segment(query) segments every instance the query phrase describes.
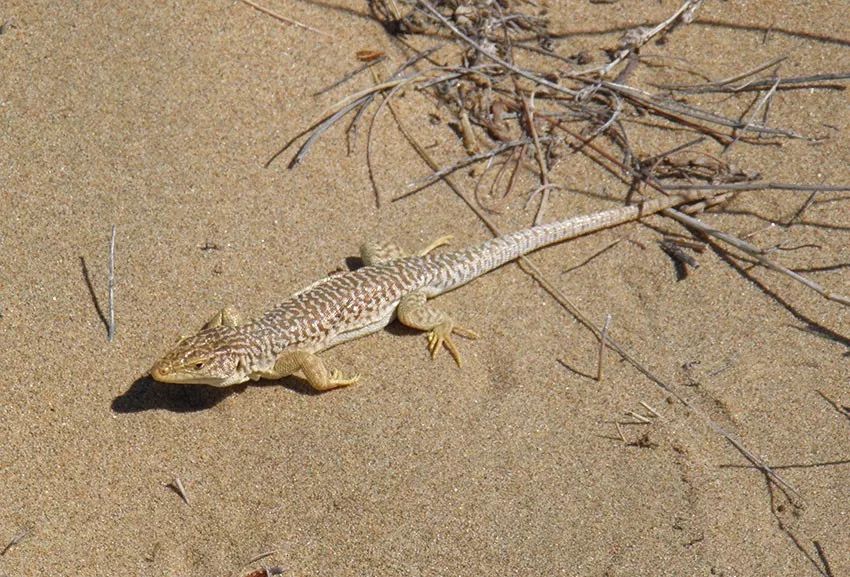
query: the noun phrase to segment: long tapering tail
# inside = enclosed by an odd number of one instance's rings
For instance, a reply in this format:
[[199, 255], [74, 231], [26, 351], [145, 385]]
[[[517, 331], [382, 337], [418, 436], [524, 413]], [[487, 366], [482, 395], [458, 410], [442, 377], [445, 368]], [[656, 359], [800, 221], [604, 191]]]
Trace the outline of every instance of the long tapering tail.
[[673, 196], [649, 200], [636, 204], [576, 217], [561, 221], [541, 225], [500, 236], [462, 250], [426, 257], [434, 263], [436, 277], [428, 287], [437, 294], [449, 291], [515, 259], [547, 245], [561, 242], [638, 219], [687, 202], [695, 202], [712, 196], [712, 194], [693, 197]]

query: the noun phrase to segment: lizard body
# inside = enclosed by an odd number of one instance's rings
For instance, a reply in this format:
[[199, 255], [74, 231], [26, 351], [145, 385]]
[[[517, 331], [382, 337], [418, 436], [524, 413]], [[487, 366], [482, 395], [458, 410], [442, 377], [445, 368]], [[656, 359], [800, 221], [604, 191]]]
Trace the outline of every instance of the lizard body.
[[380, 330], [396, 318], [404, 325], [428, 332], [429, 349], [433, 357], [442, 346], [446, 347], [460, 366], [460, 357], [451, 337], [453, 333], [469, 338], [477, 338], [476, 333], [456, 325], [448, 314], [431, 306], [427, 300], [458, 287], [504, 264], [541, 247], [628, 222], [702, 197], [671, 196], [538, 226], [494, 238], [461, 250], [431, 255], [433, 249], [448, 242], [448, 236], [439, 239], [416, 255], [408, 256], [396, 245], [385, 243], [369, 243], [360, 248], [365, 267], [324, 278], [295, 294], [253, 321], [242, 324], [229, 309], [220, 310], [197, 334], [180, 340], [149, 372], [158, 381], [174, 383], [197, 383], [226, 386], [263, 378], [277, 379], [301, 371], [313, 388], [324, 390], [354, 383], [360, 376], [345, 378], [337, 371], [329, 371], [316, 354], [333, 346]]

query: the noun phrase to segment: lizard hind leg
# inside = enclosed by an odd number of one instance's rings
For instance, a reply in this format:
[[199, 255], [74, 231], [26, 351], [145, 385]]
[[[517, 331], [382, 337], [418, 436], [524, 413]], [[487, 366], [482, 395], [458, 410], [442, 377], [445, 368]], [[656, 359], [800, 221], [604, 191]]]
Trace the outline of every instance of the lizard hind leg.
[[407, 256], [407, 253], [400, 247], [394, 243], [377, 241], [370, 241], [363, 244], [360, 249], [361, 258], [364, 264], [368, 266], [384, 263]]
[[318, 391], [324, 391], [357, 383], [361, 378], [359, 374], [348, 378], [342, 376], [340, 372], [336, 370], [329, 371], [322, 360], [314, 354], [304, 351], [290, 351], [279, 354], [274, 367], [270, 372], [259, 373], [258, 377], [276, 379], [282, 378], [300, 370], [310, 385]]
[[[378, 241], [370, 241], [362, 245], [360, 249], [361, 258], [366, 266], [379, 264], [406, 257], [410, 255], [405, 250], [395, 243]], [[437, 239], [418, 252], [416, 256], [424, 256], [437, 248], [448, 244], [452, 238], [451, 234]]]
[[428, 348], [433, 359], [442, 346], [446, 348], [454, 359], [458, 366], [462, 365], [460, 355], [452, 339], [452, 334], [457, 334], [468, 339], [475, 339], [479, 336], [473, 331], [456, 325], [448, 314], [429, 305], [425, 293], [421, 291], [414, 291], [401, 299], [397, 309], [397, 319], [406, 326], [428, 332]]

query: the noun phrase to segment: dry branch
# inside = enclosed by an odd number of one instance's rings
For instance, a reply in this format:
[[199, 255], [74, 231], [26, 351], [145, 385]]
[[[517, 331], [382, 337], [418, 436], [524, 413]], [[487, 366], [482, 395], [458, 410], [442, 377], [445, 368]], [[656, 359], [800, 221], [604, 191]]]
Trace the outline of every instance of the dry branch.
[[[376, 0], [373, 12], [406, 50], [423, 56], [400, 36], [417, 36], [428, 49], [428, 67], [401, 75], [402, 66], [387, 80], [341, 100], [282, 149], [306, 135], [306, 140], [290, 163], [292, 168], [304, 159], [314, 141], [341, 118], [356, 110], [354, 127], [376, 97], [383, 97], [371, 120], [366, 150], [371, 175], [374, 119], [387, 106], [403, 134], [433, 172], [395, 199], [406, 197], [438, 181], [446, 182], [495, 234], [495, 228], [480, 209], [482, 199], [463, 194], [451, 176], [459, 169], [479, 163], [501, 163], [492, 182], [493, 193], [503, 204], [515, 186], [519, 166], [533, 166], [538, 180], [531, 198], [542, 192], [537, 221], [542, 220], [549, 190], [571, 188], [557, 180], [551, 159], [579, 153], [624, 184], [629, 198], [640, 196], [647, 185], [659, 191], [717, 190], [715, 201], [697, 203], [686, 211], [694, 213], [743, 190], [848, 191], [850, 187], [776, 182], [744, 167], [739, 169], [723, 156], [721, 147], [778, 144], [785, 140], [807, 138], [794, 130], [765, 125], [771, 98], [778, 90], [804, 87], [843, 88], [850, 74], [830, 73], [780, 77], [777, 71], [784, 54], [747, 71], [700, 85], [658, 84], [661, 94], [631, 81], [644, 75], [635, 74], [648, 60], [639, 51], [647, 43], [690, 21], [702, 0], [685, 0], [673, 14], [655, 25], [631, 30], [616, 47], [608, 47], [609, 62], [589, 67], [584, 57], [559, 54], [560, 39], [549, 32], [548, 23], [535, 4], [507, 0], [450, 2], [446, 0]], [[391, 100], [404, 87], [425, 96], [442, 111], [448, 112], [467, 153], [440, 168], [405, 127]], [[691, 217], [682, 210], [669, 210], [665, 214], [700, 232], [730, 244], [769, 268], [791, 277], [828, 299], [846, 305], [849, 300], [768, 259], [760, 249]], [[794, 489], [735, 438], [644, 367], [610, 337], [601, 340], [659, 386], [697, 414], [781, 488], [796, 495]], [[690, 141], [654, 155], [640, 152], [632, 145], [636, 123], [642, 129], [684, 132]], [[520, 265], [600, 339], [600, 331], [524, 258]], [[709, 92], [730, 93], [725, 114], [695, 103], [690, 95]], [[765, 93], [747, 103], [742, 95], [752, 90]], [[474, 174], [480, 186], [486, 172]], [[738, 108], [729, 115], [729, 102]]]

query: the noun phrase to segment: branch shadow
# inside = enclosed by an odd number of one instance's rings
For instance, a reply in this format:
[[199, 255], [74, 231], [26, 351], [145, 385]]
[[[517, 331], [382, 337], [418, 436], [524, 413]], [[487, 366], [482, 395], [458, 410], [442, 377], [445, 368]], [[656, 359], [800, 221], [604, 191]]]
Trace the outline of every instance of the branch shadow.
[[[806, 542], [807, 538], [795, 527], [794, 521], [803, 515], [805, 508], [803, 504], [797, 504], [782, 490], [777, 491], [771, 479], [764, 471], [760, 471], [764, 481], [770, 513], [774, 520], [776, 528], [789, 540], [791, 544], [821, 577], [834, 577], [832, 572], [817, 540], [812, 540], [815, 556], [807, 547]], [[757, 467], [742, 466], [741, 468], [751, 468], [758, 471]], [[725, 468], [739, 468], [735, 466], [725, 466]], [[796, 466], [784, 467], [791, 468]]]
[[808, 227], [827, 231], [850, 232], [850, 226], [804, 219], [794, 221], [790, 223], [782, 223], [777, 221], [777, 219], [770, 218], [748, 209], [726, 209], [725, 212], [731, 215], [752, 217], [761, 221], [767, 224], [777, 224], [787, 229], [795, 227]]
[[831, 572], [826, 567], [822, 567], [811, 553], [807, 549], [805, 544], [791, 525], [784, 520], [783, 516], [790, 506], [791, 509], [790, 514], [792, 518], [801, 515], [801, 509], [792, 504], [787, 505], [784, 503], [780, 502], [772, 483], [770, 479], [765, 475], [764, 479], [769, 499], [770, 510], [778, 529], [789, 539], [792, 544], [799, 552], [818, 573], [824, 577], [832, 577]]
[[[560, 365], [577, 376], [594, 381], [597, 380], [595, 376], [588, 373], [585, 373], [578, 369], [571, 366], [564, 360], [559, 358], [557, 361]], [[619, 440], [619, 438], [616, 439]]]
[[96, 312], [100, 320], [108, 333], [109, 330], [109, 323], [101, 306], [97, 297], [84, 256], [79, 256], [82, 275]]
[[827, 44], [832, 44], [840, 46], [850, 46], [850, 40], [847, 40], [826, 35], [802, 31], [770, 25], [763, 26], [738, 23], [707, 18], [696, 18], [692, 24], [710, 28], [723, 28], [768, 34], [778, 34], [787, 36], [812, 40]]
[[807, 330], [845, 347], [850, 347], [850, 338], [820, 323], [804, 314], [783, 298], [775, 291], [771, 289], [763, 282], [757, 278], [747, 269], [740, 265], [736, 257], [726, 251], [711, 239], [702, 237], [708, 244], [716, 255], [744, 279], [755, 286], [767, 296], [781, 306], [800, 322], [804, 323]]
[[[812, 462], [808, 463], [797, 463], [781, 465], [771, 465], [771, 469], [775, 470], [790, 469], [803, 469], [825, 467], [846, 465], [850, 465], [850, 459], [837, 459], [839, 460]], [[758, 470], [758, 467], [750, 464], [739, 464], [727, 463], [718, 465], [721, 468], [751, 469]]]
[[[782, 27], [750, 25], [708, 18], [695, 18], [690, 26], [710, 28], [716, 28], [768, 34], [775, 34], [797, 38], [803, 38], [827, 44], [832, 44], [840, 46], [850, 46], [850, 40]], [[639, 23], [635, 22], [626, 25], [592, 29], [586, 28], [578, 30], [562, 30], [554, 31], [549, 35], [554, 39], [561, 40], [575, 38], [590, 37], [614, 34], [620, 34], [636, 27]], [[533, 38], [520, 38], [518, 42], [536, 40]], [[654, 22], [644, 22], [648, 25], [654, 25]]]
[[816, 392], [820, 395], [822, 399], [830, 405], [838, 414], [842, 416], [850, 422], [850, 407], [844, 407], [840, 405], [836, 402], [828, 397], [822, 391], [818, 390]]
[[363, 20], [371, 21], [375, 20], [374, 16], [371, 13], [363, 12], [347, 7], [329, 2], [325, 2], [317, 0], [302, 0], [303, 3], [321, 8], [321, 9], [335, 12]]

